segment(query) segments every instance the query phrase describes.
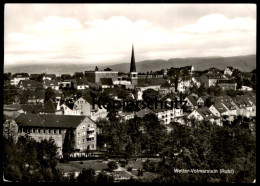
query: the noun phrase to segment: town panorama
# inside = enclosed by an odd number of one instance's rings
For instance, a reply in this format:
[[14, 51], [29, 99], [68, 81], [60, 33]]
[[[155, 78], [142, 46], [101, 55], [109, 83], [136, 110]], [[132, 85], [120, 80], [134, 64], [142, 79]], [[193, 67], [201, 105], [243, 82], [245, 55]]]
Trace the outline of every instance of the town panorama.
[[251, 183], [256, 181], [256, 69], [249, 71], [245, 71], [235, 65], [227, 65], [221, 69], [211, 66], [204, 70], [198, 69], [194, 65], [177, 67], [173, 64], [170, 68], [162, 68], [154, 71], [140, 72], [136, 60], [139, 54], [135, 44], [128, 46], [128, 72], [116, 71], [112, 67], [102, 68], [98, 63], [94, 69], [87, 68], [72, 74], [63, 73], [57, 74], [50, 73], [4, 72], [3, 79], [3, 182], [59, 182], [128, 183]]

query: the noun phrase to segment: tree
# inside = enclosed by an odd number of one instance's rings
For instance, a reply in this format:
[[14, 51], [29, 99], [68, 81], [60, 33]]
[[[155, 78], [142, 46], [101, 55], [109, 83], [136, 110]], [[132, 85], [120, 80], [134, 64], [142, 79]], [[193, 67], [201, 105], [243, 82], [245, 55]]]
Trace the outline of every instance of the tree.
[[51, 98], [55, 98], [56, 96], [56, 94], [54, 90], [51, 89], [53, 88], [48, 87], [45, 92], [45, 97], [44, 101], [46, 102], [50, 100]]
[[[160, 153], [163, 148], [164, 138], [166, 134], [166, 130], [164, 125], [162, 125], [155, 114], [151, 113], [149, 114], [147, 114], [144, 116], [142, 121], [145, 129], [146, 135], [143, 135], [144, 138], [143, 143], [146, 143], [145, 147], [147, 144], [150, 152], [150, 153], [155, 154]], [[147, 148], [146, 150], [148, 150]]]
[[205, 106], [209, 107], [215, 103], [215, 100], [213, 96], [209, 96], [205, 101]]
[[206, 91], [207, 91], [204, 83], [202, 83], [200, 87], [198, 89], [198, 95], [199, 97], [204, 96], [206, 95]]
[[158, 92], [152, 89], [148, 89], [144, 91], [143, 90], [143, 95], [142, 96], [143, 100], [148, 101], [146, 102], [153, 103], [154, 102], [157, 97], [158, 99], [159, 93]]
[[97, 183], [112, 183], [114, 179], [112, 175], [108, 176], [110, 175], [108, 175], [103, 171], [102, 171], [98, 174], [97, 179]]
[[118, 166], [116, 162], [114, 161], [110, 161], [109, 163], [108, 161], [107, 167], [108, 165], [108, 170], [111, 172], [116, 169], [118, 168]]
[[75, 138], [74, 129], [72, 128], [70, 128], [66, 130], [66, 132], [63, 145], [62, 152], [65, 160], [66, 159], [67, 159], [71, 153], [75, 152]]
[[91, 183], [95, 182], [95, 170], [91, 168], [85, 169], [84, 167], [83, 169], [78, 176], [77, 179], [78, 182], [91, 182]]

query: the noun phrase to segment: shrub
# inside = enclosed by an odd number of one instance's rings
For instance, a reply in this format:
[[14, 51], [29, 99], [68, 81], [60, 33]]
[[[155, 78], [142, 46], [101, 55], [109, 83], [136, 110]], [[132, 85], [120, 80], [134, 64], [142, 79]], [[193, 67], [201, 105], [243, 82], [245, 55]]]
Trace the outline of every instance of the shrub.
[[127, 169], [127, 171], [132, 171], [132, 167], [129, 166]]
[[118, 168], [118, 166], [116, 162], [115, 161], [111, 161], [106, 165], [108, 166], [108, 170], [111, 172], [116, 169]]

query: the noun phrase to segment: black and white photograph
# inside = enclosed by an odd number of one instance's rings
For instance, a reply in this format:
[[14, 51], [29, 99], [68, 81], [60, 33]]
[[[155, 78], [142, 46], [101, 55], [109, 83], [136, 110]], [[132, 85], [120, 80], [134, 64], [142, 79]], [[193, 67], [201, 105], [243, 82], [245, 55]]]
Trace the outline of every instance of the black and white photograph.
[[3, 111], [2, 115], [3, 129], [2, 145], [3, 169], [3, 182], [58, 182], [107, 184], [126, 183], [134, 184], [141, 183], [161, 184], [186, 183], [256, 183], [256, 25], [256, 13], [257, 5], [252, 3], [199, 4], [163, 3], [154, 4], [120, 3], [109, 4], [103, 3], [5, 3], [4, 8], [4, 48], [2, 90]]

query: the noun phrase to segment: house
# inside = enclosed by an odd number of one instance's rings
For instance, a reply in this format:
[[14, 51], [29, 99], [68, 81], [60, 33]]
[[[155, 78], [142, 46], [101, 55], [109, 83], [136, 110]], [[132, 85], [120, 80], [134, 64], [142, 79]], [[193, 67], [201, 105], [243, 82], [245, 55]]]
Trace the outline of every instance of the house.
[[[93, 111], [92, 104], [92, 98], [90, 97], [85, 98], [85, 99], [82, 97], [80, 98], [74, 102], [74, 109], [81, 110], [81, 115], [89, 116], [90, 118], [91, 114], [92, 109]], [[96, 104], [95, 106], [97, 107]]]
[[36, 81], [40, 78], [41, 74], [30, 74], [30, 80], [35, 80]]
[[183, 123], [182, 116], [183, 118], [183, 110], [179, 108], [177, 110], [176, 108], [170, 109], [163, 108], [163, 109], [159, 107], [159, 108], [157, 107], [156, 109], [152, 109], [152, 110], [161, 122], [165, 125], [166, 125], [166, 126], [172, 122], [178, 122]]
[[218, 86], [222, 88], [222, 90], [236, 90], [237, 82], [236, 84], [235, 80], [231, 79], [233, 80], [218, 80], [217, 82]]
[[201, 77], [193, 77], [192, 76], [191, 81], [193, 84], [194, 85], [195, 85], [199, 88], [202, 84], [202, 82], [200, 78]]
[[58, 91], [59, 89], [59, 85], [57, 81], [56, 80], [52, 80], [46, 79], [44, 80], [43, 81], [43, 87], [46, 89], [50, 87], [53, 91], [54, 90]]
[[36, 81], [32, 80], [22, 80], [17, 84], [19, 85], [17, 85], [19, 89], [24, 90], [30, 89], [31, 90], [36, 90], [36, 88], [38, 88], [42, 87], [42, 84]]
[[105, 89], [106, 88], [114, 88], [114, 87], [113, 83], [112, 78], [100, 78], [100, 81], [101, 87]]
[[75, 135], [75, 145], [76, 149], [83, 150], [89, 149], [90, 150], [96, 150], [96, 145], [97, 141], [96, 134], [96, 124], [89, 117], [85, 116], [56, 115], [52, 115], [46, 114], [47, 115], [27, 114], [20, 114], [15, 120], [18, 126], [18, 135], [23, 135], [27, 134], [31, 137], [37, 141], [40, 141], [44, 139], [53, 139], [56, 144], [58, 148], [58, 152], [62, 153], [62, 147], [67, 129], [73, 128]]
[[121, 120], [122, 121], [126, 121], [134, 118], [135, 116], [136, 115], [132, 112], [125, 112], [119, 111], [118, 114]]
[[64, 102], [60, 107], [63, 112], [64, 115], [81, 115], [81, 110], [79, 109], [75, 109], [74, 107], [74, 103], [66, 102]]
[[242, 86], [240, 90], [243, 91], [252, 91], [254, 89], [248, 86]]
[[226, 109], [226, 107], [221, 103], [217, 102], [215, 103], [209, 107], [209, 110], [216, 116], [223, 118], [223, 116], [228, 116], [229, 114], [228, 109]]
[[186, 76], [182, 78], [184, 91], [187, 92], [189, 92], [189, 90], [191, 86], [191, 78]]
[[222, 74], [212, 73], [214, 74], [207, 73], [205, 74], [203, 74], [200, 78], [203, 83], [204, 83], [206, 87], [215, 86], [217, 83], [217, 81], [222, 80], [224, 80], [224, 78]]
[[8, 105], [4, 105], [3, 108], [3, 114], [10, 118], [14, 118], [18, 116], [19, 114], [24, 113], [24, 111], [21, 106], [20, 104], [12, 104]]
[[199, 107], [201, 107], [205, 105], [205, 102], [208, 97], [209, 96], [201, 96], [201, 97], [197, 99], [198, 108]]
[[253, 108], [249, 101], [247, 100], [246, 100], [239, 98], [235, 98], [231, 103], [235, 106], [237, 113], [237, 115], [240, 115], [246, 117], [250, 117], [252, 112], [253, 112]]
[[21, 80], [29, 80], [30, 78], [28, 74], [29, 73], [17, 73], [13, 75], [10, 81], [11, 86], [12, 85], [16, 85], [14, 86], [18, 85]]
[[40, 103], [41, 104], [45, 103], [44, 102], [44, 98], [45, 98], [43, 93], [40, 94], [36, 96], [34, 95], [29, 97], [28, 100], [29, 105], [30, 103], [35, 105], [36, 104]]
[[46, 74], [43, 76], [43, 80], [47, 80], [45, 79], [50, 80], [55, 80], [56, 79], [56, 75], [54, 74]]
[[174, 87], [170, 85], [172, 84], [169, 83], [169, 81], [165, 81], [160, 87], [159, 92], [160, 95], [166, 95], [170, 93], [174, 92]]
[[190, 65], [192, 66], [188, 66], [182, 67], [180, 69], [181, 74], [184, 70], [186, 70], [191, 74], [193, 74], [195, 69], [194, 66]]
[[51, 99], [48, 101], [38, 110], [36, 111], [40, 114], [46, 114], [51, 115], [49, 114], [58, 115], [62, 115], [62, 111], [60, 107], [60, 103], [57, 103], [55, 102]]
[[96, 109], [91, 110], [91, 114], [90, 118], [94, 121], [96, 121], [101, 118], [106, 118], [108, 113], [107, 111], [108, 110], [102, 107], [101, 109], [98, 107], [94, 108]]
[[135, 113], [136, 116], [141, 118], [145, 116], [146, 114], [153, 113], [153, 111], [151, 109], [147, 108], [143, 109], [141, 109]]
[[190, 109], [192, 111], [198, 108], [198, 104], [196, 98], [190, 95], [188, 96], [183, 100], [186, 101], [187, 101], [186, 106], [188, 106]]
[[214, 123], [220, 126], [222, 126], [222, 122], [221, 124], [220, 119], [219, 117], [214, 115], [209, 109], [210, 108], [204, 107], [200, 108], [199, 108], [195, 110], [190, 114], [188, 115], [188, 119], [192, 119], [193, 118], [199, 121], [211, 121], [209, 122]]
[[88, 89], [89, 88], [89, 84], [87, 78], [82, 78], [78, 80], [77, 85], [77, 90], [81, 90]]
[[68, 80], [64, 80], [60, 82], [60, 88], [64, 88], [62, 89], [66, 88], [70, 88], [69, 89], [73, 88], [77, 88], [77, 83], [75, 79], [66, 79]]
[[224, 75], [228, 75], [231, 76], [232, 75], [235, 68], [231, 67], [233, 66], [230, 66], [226, 67], [224, 71]]

